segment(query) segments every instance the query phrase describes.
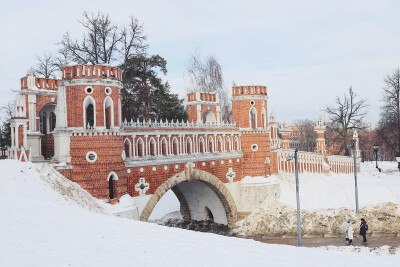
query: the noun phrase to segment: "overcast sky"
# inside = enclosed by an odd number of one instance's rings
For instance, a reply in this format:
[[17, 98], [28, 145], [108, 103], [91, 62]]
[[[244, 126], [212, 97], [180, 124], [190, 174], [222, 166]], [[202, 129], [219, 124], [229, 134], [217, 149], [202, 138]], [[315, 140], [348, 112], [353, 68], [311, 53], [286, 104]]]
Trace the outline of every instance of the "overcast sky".
[[77, 20], [82, 17], [83, 10], [95, 12], [99, 10], [108, 13], [116, 23], [126, 23], [132, 14], [144, 23], [151, 53], [163, 56], [167, 61], [168, 73], [165, 78], [170, 82], [173, 92], [185, 96], [183, 75], [190, 55], [197, 48], [205, 55], [214, 55], [223, 67], [226, 86], [231, 87], [233, 81], [239, 85], [267, 85], [269, 94], [268, 112], [274, 111], [278, 120], [289, 122], [297, 119], [325, 117], [321, 111], [325, 105], [333, 104], [337, 95], [342, 95], [350, 86], [370, 104], [368, 121], [375, 124], [379, 118], [380, 95], [384, 76], [400, 65], [400, 1], [248, 1], [171, 1], [132, 0], [126, 1], [8, 1], [0, 0], [0, 61], [0, 106], [11, 100], [11, 89], [19, 89], [19, 80], [35, 62], [35, 58], [45, 52], [52, 52], [56, 50], [55, 44], [67, 30], [74, 36], [80, 36], [83, 30]]

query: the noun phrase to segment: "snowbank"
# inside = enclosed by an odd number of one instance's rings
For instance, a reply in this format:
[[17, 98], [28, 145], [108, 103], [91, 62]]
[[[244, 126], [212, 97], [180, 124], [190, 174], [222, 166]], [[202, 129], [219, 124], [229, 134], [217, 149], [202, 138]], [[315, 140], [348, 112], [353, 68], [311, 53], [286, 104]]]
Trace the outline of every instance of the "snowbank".
[[[381, 173], [376, 169], [373, 161], [361, 165], [361, 171], [358, 176], [359, 205], [361, 209], [358, 214], [355, 214], [354, 174], [312, 174], [308, 173], [299, 175], [300, 204], [302, 211], [301, 215], [302, 223], [302, 233], [312, 235], [338, 234], [343, 233], [342, 225], [347, 216], [358, 223], [363, 216], [367, 221], [371, 232], [379, 232], [396, 234], [400, 232], [400, 174], [397, 168], [397, 163], [391, 162], [380, 163]], [[238, 233], [249, 236], [270, 235], [297, 235], [296, 195], [294, 174], [278, 176], [281, 188], [280, 202], [268, 199], [248, 217], [239, 223]]]
[[360, 255], [349, 252], [333, 251], [311, 248], [299, 248], [290, 246], [265, 244], [251, 240], [227, 237], [166, 227], [107, 215], [97, 212], [91, 212], [74, 204], [71, 200], [58, 193], [42, 180], [31, 164], [8, 160], [0, 160], [0, 211], [2, 215], [0, 222], [0, 266], [263, 266], [267, 264], [273, 266], [352, 266], [356, 263], [365, 266], [397, 266], [398, 258], [389, 256]]
[[[369, 233], [378, 232], [400, 234], [400, 216], [399, 205], [392, 203], [384, 203], [366, 207], [360, 210], [357, 215], [354, 210], [345, 208], [335, 209], [302, 210], [301, 214], [302, 230], [302, 234], [323, 236], [327, 234], [339, 234], [343, 233], [343, 224], [346, 217], [350, 218], [354, 225], [353, 228], [358, 229], [360, 218], [365, 218], [369, 225]], [[297, 213], [295, 209], [272, 199], [267, 199], [262, 206], [253, 212], [246, 218], [238, 223], [239, 226], [237, 231], [240, 235], [251, 236], [274, 235], [297, 235]]]

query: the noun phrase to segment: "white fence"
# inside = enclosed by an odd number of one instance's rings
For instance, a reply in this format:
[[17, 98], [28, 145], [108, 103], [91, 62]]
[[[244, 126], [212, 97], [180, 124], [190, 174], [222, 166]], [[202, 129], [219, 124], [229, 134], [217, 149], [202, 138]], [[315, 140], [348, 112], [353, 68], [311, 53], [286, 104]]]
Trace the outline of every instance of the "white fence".
[[[325, 162], [324, 155], [316, 153], [300, 151], [298, 153], [298, 167], [299, 173], [307, 172], [316, 173], [323, 173], [326, 171], [330, 171], [336, 173], [354, 173], [353, 159], [351, 157], [341, 156], [327, 156], [328, 163]], [[288, 157], [290, 156], [294, 157], [294, 150], [284, 150], [282, 149], [277, 151], [277, 155], [278, 173], [292, 173], [295, 171], [294, 158], [288, 162]], [[359, 170], [359, 159], [357, 162], [357, 167]]]

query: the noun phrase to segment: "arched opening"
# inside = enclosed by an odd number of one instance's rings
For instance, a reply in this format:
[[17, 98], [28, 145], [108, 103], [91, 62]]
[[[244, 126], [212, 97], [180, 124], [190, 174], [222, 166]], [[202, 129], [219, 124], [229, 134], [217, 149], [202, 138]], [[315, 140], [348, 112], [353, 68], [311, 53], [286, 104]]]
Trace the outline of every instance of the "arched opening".
[[114, 125], [114, 117], [113, 102], [111, 98], [109, 97], [107, 97], [104, 101], [104, 124], [106, 128], [107, 129], [111, 129]]
[[125, 139], [124, 144], [124, 146], [126, 158], [130, 158], [131, 156], [131, 143], [129, 139]]
[[231, 150], [231, 141], [230, 137], [226, 137], [226, 151], [230, 152]]
[[236, 135], [234, 138], [234, 144], [233, 149], [237, 151], [239, 151], [239, 143], [238, 138]]
[[199, 147], [200, 153], [205, 153], [205, 144], [204, 139], [205, 138], [201, 137], [199, 139]]
[[145, 206], [140, 216], [140, 221], [148, 221], [148, 220], [154, 209], [166, 193], [171, 189], [175, 194], [180, 204], [180, 212], [184, 220], [188, 221], [192, 220], [197, 221], [211, 220], [219, 224], [223, 224], [233, 228], [236, 223], [236, 215], [237, 209], [232, 197], [225, 185], [215, 176], [205, 171], [195, 169], [188, 177], [187, 172], [182, 172], [175, 175], [158, 187]]
[[217, 140], [217, 152], [223, 152], [223, 149], [222, 138], [219, 136]]
[[156, 142], [154, 138], [151, 138], [149, 141], [149, 155], [152, 156], [156, 156], [157, 152], [156, 154]]
[[84, 121], [84, 127], [88, 129], [91, 129], [96, 127], [96, 108], [94, 99], [90, 96], [87, 96], [84, 101], [84, 106], [83, 104], [84, 110], [84, 117], [83, 115]]
[[168, 154], [168, 146], [166, 138], [162, 138], [161, 145], [161, 153], [163, 156], [167, 156]]
[[176, 137], [174, 137], [172, 143], [173, 143], [172, 147], [173, 153], [173, 155], [178, 155], [178, 143], [179, 145], [178, 140]]
[[143, 157], [144, 155], [144, 143], [142, 138], [139, 138], [137, 141], [136, 149], [137, 153], [138, 158], [139, 157]]
[[213, 153], [214, 151], [214, 141], [212, 137], [209, 137], [208, 142], [208, 148], [210, 153]]
[[40, 109], [39, 114], [39, 130], [43, 135], [41, 138], [41, 152], [44, 159], [51, 159], [54, 155], [54, 138], [51, 133], [54, 129], [56, 125], [56, 119], [55, 110], [56, 106], [55, 103], [47, 103]]
[[265, 128], [267, 127], [266, 122], [266, 112], [264, 107], [263, 106], [261, 113], [262, 127]]
[[40, 132], [43, 134], [47, 134], [47, 113], [44, 111], [40, 113]]
[[50, 112], [50, 121], [49, 119], [50, 125], [50, 131], [53, 132], [54, 128], [55, 130], [56, 124], [56, 116], [54, 112]]
[[186, 140], [186, 153], [188, 154], [192, 154], [192, 141], [190, 137], [189, 136]]
[[214, 124], [216, 121], [216, 117], [214, 113], [210, 110], [206, 110], [208, 111], [204, 112], [203, 117], [203, 123], [206, 124]]
[[257, 116], [255, 108], [251, 108], [249, 113], [249, 117], [250, 123], [249, 121], [250, 128], [254, 129], [257, 128]]
[[117, 194], [116, 186], [116, 182], [118, 179], [118, 177], [116, 173], [115, 172], [111, 172], [108, 176], [107, 178], [109, 185], [109, 199], [111, 200], [116, 198], [116, 192]]

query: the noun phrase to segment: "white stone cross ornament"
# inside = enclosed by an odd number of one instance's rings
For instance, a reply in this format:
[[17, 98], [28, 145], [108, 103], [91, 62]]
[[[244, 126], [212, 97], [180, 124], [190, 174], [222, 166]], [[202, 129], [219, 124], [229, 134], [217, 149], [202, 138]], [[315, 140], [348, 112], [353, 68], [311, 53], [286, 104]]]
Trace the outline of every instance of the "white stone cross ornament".
[[227, 171], [226, 178], [230, 181], [228, 182], [233, 182], [233, 180], [236, 176], [236, 174], [233, 170], [233, 168], [229, 168], [228, 173]]
[[145, 181], [145, 178], [139, 178], [139, 183], [135, 185], [135, 191], [139, 192], [139, 195], [142, 196], [146, 194], [146, 192], [149, 188], [149, 183]]

